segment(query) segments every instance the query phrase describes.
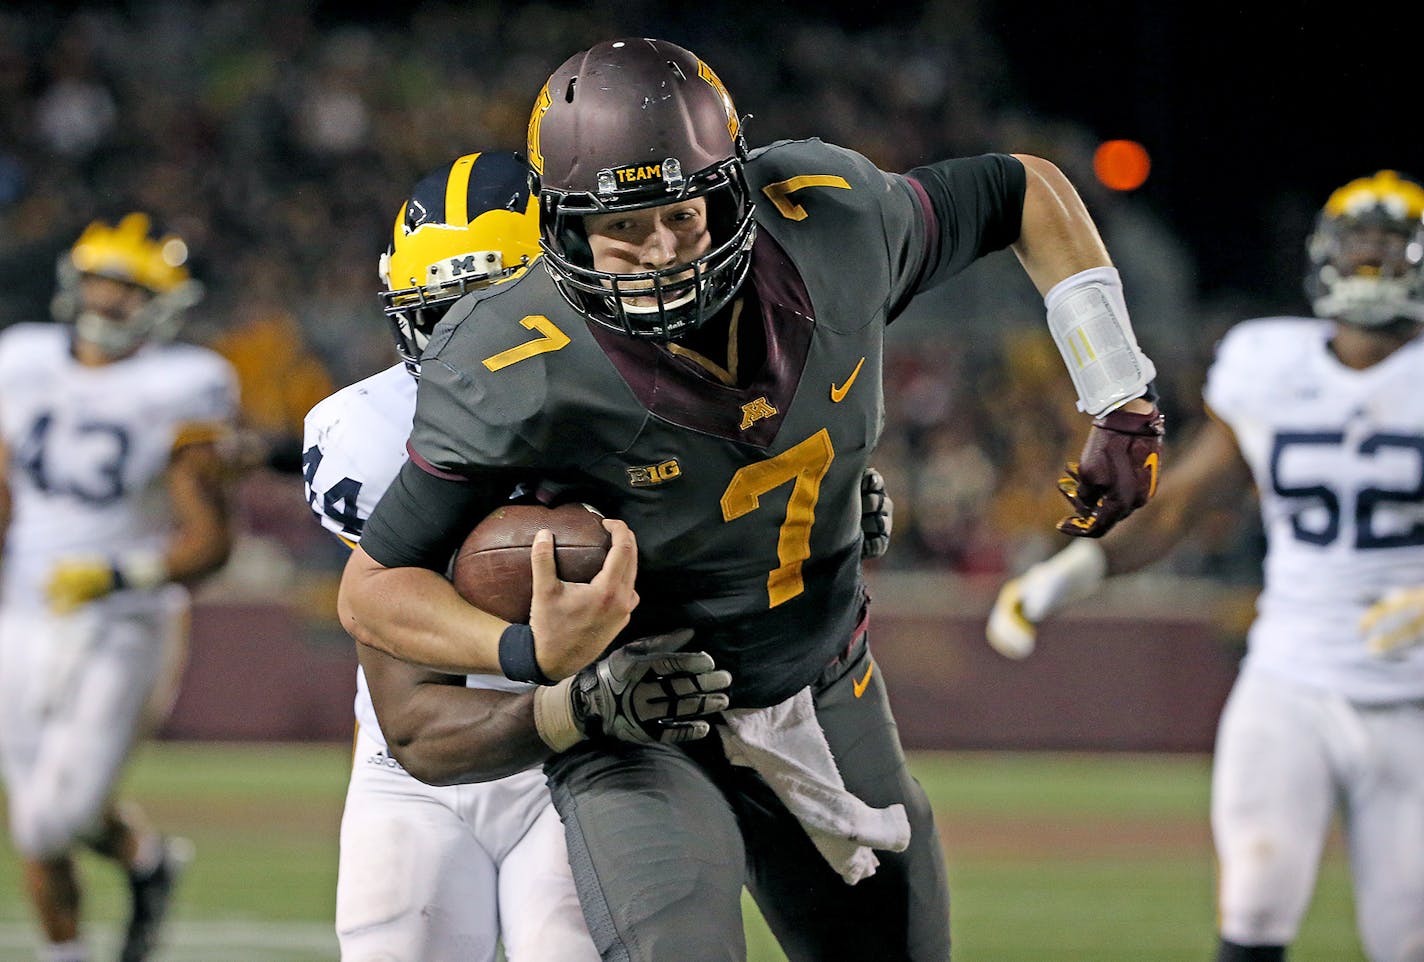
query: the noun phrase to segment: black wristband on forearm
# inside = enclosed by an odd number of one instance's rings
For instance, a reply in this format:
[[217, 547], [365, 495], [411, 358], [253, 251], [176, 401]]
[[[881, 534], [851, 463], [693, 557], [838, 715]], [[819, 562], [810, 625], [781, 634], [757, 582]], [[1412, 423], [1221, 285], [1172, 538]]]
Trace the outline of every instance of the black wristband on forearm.
[[499, 644], [499, 663], [504, 675], [512, 680], [530, 682], [541, 685], [552, 685], [555, 681], [544, 674], [537, 661], [533, 631], [528, 624], [511, 624], [502, 632]]

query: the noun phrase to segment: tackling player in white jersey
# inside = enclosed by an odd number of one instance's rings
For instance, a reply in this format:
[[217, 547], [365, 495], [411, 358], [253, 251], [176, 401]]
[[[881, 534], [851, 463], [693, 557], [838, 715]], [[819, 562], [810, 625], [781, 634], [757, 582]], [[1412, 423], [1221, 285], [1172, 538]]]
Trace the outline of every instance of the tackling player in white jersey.
[[39, 957], [50, 962], [85, 962], [89, 956], [79, 928], [80, 896], [72, 853], [77, 843], [86, 845], [127, 869], [133, 903], [121, 961], [150, 959], [173, 884], [187, 857], [186, 843], [158, 835], [135, 806], [114, 800], [117, 779], [134, 742], [167, 714], [186, 648], [188, 597], [184, 587], [219, 568], [229, 555], [231, 534], [217, 442], [230, 428], [237, 408], [236, 377], [227, 362], [206, 348], [169, 343], [182, 311], [197, 301], [202, 288], [188, 276], [186, 246], [176, 236], [152, 237], [148, 216], [133, 212], [114, 226], [95, 221], [60, 260], [55, 315], [63, 324], [18, 324], [0, 333], [0, 433], [4, 447], [5, 533], [0, 631], [0, 756], [8, 796], [10, 828], [44, 940]]
[[1318, 318], [1273, 318], [1242, 323], [1224, 337], [1206, 382], [1204, 400], [1214, 416], [1163, 480], [1161, 495], [1102, 542], [1079, 541], [1004, 586], [988, 623], [989, 642], [1006, 656], [1023, 657], [1033, 649], [1036, 624], [1061, 606], [1090, 593], [1109, 575], [1132, 571], [1165, 554], [1223, 488], [1255, 483], [1268, 542], [1264, 583], [1243, 664], [1220, 721], [1213, 767], [1212, 826], [1220, 865], [1218, 962], [1283, 960], [1308, 905], [1332, 815], [1341, 812], [1348, 844], [1361, 940], [1371, 962], [1424, 961], [1424, 644], [1424, 341], [1424, 187], [1389, 170], [1350, 182], [1329, 196], [1309, 243], [1312, 270], [1307, 285]]

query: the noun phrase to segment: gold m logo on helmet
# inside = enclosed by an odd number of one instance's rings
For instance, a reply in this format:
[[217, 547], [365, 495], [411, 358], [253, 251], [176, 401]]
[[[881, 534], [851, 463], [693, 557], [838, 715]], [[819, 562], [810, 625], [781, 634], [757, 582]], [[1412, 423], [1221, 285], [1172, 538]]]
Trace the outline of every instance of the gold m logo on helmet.
[[540, 129], [543, 117], [553, 103], [546, 83], [539, 95], [530, 117], [527, 134], [527, 158], [530, 165], [536, 173], [542, 174], [544, 167], [544, 162], [540, 148]]
[[698, 60], [698, 73], [699, 77], [713, 87], [721, 98], [727, 117], [727, 127], [730, 137], [735, 139], [739, 129], [739, 122], [733, 102], [726, 88], [712, 69], [705, 62]]
[[746, 430], [759, 420], [774, 416], [780, 412], [770, 404], [764, 395], [755, 399], [742, 406], [743, 417], [740, 426], [740, 430]]

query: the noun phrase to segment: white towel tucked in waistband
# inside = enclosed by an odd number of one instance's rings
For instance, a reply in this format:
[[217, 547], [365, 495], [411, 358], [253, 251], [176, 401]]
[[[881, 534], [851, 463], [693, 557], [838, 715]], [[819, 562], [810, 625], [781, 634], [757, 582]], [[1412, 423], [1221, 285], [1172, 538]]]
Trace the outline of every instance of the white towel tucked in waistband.
[[911, 833], [904, 806], [897, 803], [882, 809], [872, 808], [847, 790], [815, 713], [811, 690], [807, 687], [777, 705], [759, 709], [736, 709], [723, 712], [727, 725], [717, 727], [727, 758], [734, 764], [752, 768], [761, 775], [781, 801], [800, 822], [827, 862], [851, 885], [875, 873], [879, 861], [870, 849], [899, 852], [907, 848]]

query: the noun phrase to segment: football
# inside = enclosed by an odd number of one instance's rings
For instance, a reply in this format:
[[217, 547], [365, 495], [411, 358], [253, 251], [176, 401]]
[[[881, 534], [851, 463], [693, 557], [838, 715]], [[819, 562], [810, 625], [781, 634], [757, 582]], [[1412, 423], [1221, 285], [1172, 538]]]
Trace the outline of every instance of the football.
[[511, 504], [495, 509], [469, 533], [456, 555], [450, 576], [457, 592], [470, 604], [513, 623], [528, 623], [532, 596], [531, 544], [538, 531], [546, 528], [554, 533], [556, 566], [560, 580], [587, 583], [599, 572], [611, 544], [611, 537], [602, 524], [603, 515], [584, 503], [567, 503], [552, 508], [537, 504]]

